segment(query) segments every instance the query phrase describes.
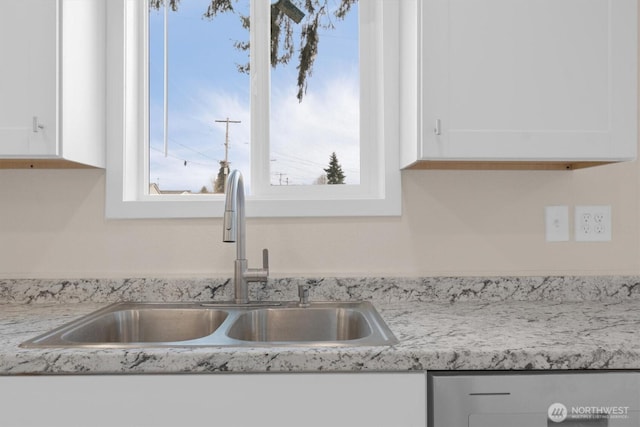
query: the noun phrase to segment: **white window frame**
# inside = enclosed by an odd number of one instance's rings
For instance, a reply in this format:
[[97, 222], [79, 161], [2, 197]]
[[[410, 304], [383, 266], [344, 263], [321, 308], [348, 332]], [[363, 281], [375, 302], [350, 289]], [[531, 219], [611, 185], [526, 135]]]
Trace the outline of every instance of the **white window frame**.
[[[260, 165], [269, 165], [269, 148], [261, 135], [269, 135], [269, 76], [253, 72], [251, 80], [251, 111], [253, 124], [251, 132], [252, 180], [251, 186], [253, 195], [247, 197], [246, 215], [252, 217], [357, 216], [397, 216], [401, 214], [401, 181], [399, 165], [399, 113], [400, 29], [399, 0], [362, 0], [368, 7], [360, 7], [361, 68], [361, 118], [361, 140], [371, 145], [361, 145], [361, 185], [270, 186], [269, 169]], [[143, 166], [148, 143], [148, 128], [146, 69], [146, 31], [147, 11], [144, 0], [108, 0], [107, 5], [107, 142], [106, 202], [105, 213], [107, 218], [178, 218], [221, 217], [224, 209], [224, 198], [218, 195], [146, 195], [144, 189], [148, 181], [148, 168]], [[269, 61], [269, 36], [260, 37], [261, 32], [267, 35], [269, 30], [268, 16], [269, 0], [252, 1], [252, 16], [265, 16], [265, 20], [252, 21], [251, 46], [264, 45], [251, 53], [252, 70], [259, 70], [261, 62]]]

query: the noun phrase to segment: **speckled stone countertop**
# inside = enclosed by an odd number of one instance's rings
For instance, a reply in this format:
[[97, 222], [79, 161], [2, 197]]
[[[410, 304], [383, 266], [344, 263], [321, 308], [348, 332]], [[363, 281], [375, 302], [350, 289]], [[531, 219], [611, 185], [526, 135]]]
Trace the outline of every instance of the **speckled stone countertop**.
[[0, 375], [41, 374], [271, 372], [364, 371], [560, 369], [640, 369], [640, 277], [609, 277], [447, 278], [323, 278], [275, 279], [263, 286], [252, 286], [252, 298], [260, 300], [296, 300], [297, 283], [317, 284], [311, 291], [311, 300], [371, 300], [399, 341], [399, 345], [383, 347], [189, 348], [101, 349], [26, 349], [18, 347], [20, 343], [113, 302], [122, 301], [225, 301], [231, 299], [232, 286], [228, 280], [218, 279], [177, 280], [139, 279], [115, 280], [0, 280]]

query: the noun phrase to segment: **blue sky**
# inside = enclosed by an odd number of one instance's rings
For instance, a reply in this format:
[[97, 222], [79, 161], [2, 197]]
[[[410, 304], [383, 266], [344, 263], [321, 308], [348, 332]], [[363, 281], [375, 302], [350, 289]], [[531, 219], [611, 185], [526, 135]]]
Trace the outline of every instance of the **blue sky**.
[[[228, 117], [243, 123], [230, 124], [230, 145], [229, 158], [232, 168], [239, 168], [250, 181], [249, 155], [250, 124], [249, 109], [249, 76], [237, 71], [236, 65], [248, 62], [247, 53], [233, 48], [233, 41], [248, 41], [248, 32], [241, 28], [236, 14], [223, 14], [211, 20], [201, 17], [210, 0], [181, 0], [179, 12], [169, 12], [169, 156], [165, 158], [162, 152], [162, 12], [152, 11], [150, 17], [150, 122], [150, 181], [158, 183], [161, 189], [169, 190], [186, 189], [197, 192], [204, 185], [210, 189], [224, 154], [225, 123], [215, 123]], [[304, 100], [300, 104], [296, 98], [297, 58], [285, 67], [272, 70], [271, 133], [271, 183], [277, 186], [280, 182], [292, 185], [311, 184], [327, 165], [331, 152], [335, 151], [346, 174], [348, 184], [359, 184], [359, 100], [357, 22], [357, 8], [343, 21], [335, 21], [336, 29], [321, 31], [319, 52]], [[248, 1], [240, 0], [236, 5], [246, 7], [248, 12]]]

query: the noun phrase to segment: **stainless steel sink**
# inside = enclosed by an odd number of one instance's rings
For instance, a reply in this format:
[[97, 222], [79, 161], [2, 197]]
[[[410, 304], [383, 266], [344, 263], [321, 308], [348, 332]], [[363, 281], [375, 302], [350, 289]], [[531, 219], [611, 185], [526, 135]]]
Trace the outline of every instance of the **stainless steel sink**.
[[284, 341], [338, 341], [360, 339], [370, 335], [371, 329], [361, 312], [352, 309], [338, 308], [294, 308], [284, 309], [273, 308], [256, 310], [241, 314], [228, 331], [229, 338], [247, 341], [277, 342]]
[[307, 307], [301, 307], [295, 302], [270, 302], [249, 304], [217, 303], [121, 303], [113, 304], [23, 343], [20, 347], [71, 347], [104, 348], [229, 346], [240, 347], [265, 346], [363, 346], [394, 345], [398, 341], [370, 302], [322, 302], [312, 303]]
[[210, 335], [223, 323], [228, 314], [222, 310], [199, 308], [173, 307], [139, 307], [119, 310], [102, 314], [85, 323], [62, 334], [60, 338], [65, 341], [83, 343], [136, 343], [185, 341], [195, 339]]

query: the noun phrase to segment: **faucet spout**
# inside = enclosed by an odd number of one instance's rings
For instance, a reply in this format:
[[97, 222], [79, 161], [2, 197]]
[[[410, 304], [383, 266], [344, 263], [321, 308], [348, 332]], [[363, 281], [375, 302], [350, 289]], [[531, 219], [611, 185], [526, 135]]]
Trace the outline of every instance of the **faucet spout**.
[[263, 249], [263, 268], [259, 269], [252, 269], [248, 268], [248, 263], [246, 259], [245, 202], [245, 195], [242, 174], [237, 170], [233, 170], [227, 179], [225, 192], [226, 196], [225, 203], [225, 209], [223, 223], [223, 242], [236, 242], [236, 259], [234, 265], [234, 284], [235, 302], [238, 304], [245, 304], [249, 302], [248, 293], [248, 282], [266, 282], [268, 277], [268, 253], [267, 249]]
[[242, 174], [237, 170], [233, 170], [230, 174], [227, 179], [225, 194], [226, 194], [224, 218], [223, 223], [223, 242], [236, 243], [237, 251], [237, 259], [245, 259], [245, 242], [246, 238], [245, 225], [245, 212], [244, 214], [245, 200], [244, 187]]

